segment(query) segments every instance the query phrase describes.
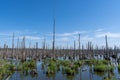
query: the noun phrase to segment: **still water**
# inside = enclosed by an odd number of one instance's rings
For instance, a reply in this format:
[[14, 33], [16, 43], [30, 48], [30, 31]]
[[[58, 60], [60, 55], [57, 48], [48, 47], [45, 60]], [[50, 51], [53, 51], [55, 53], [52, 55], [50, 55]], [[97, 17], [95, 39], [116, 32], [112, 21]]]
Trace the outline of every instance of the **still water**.
[[[13, 72], [15, 73], [11, 76], [10, 76], [9, 80], [104, 80], [104, 78], [107, 74], [107, 72], [105, 73], [98, 73], [94, 72], [93, 68], [91, 69], [90, 70], [90, 66], [86, 65], [82, 66], [82, 68], [78, 70], [78, 73], [76, 75], [72, 76], [67, 76], [66, 74], [62, 74], [62, 71], [60, 71], [53, 75], [52, 74], [50, 75], [46, 75], [45, 71], [42, 70], [42, 63], [43, 62], [39, 61], [37, 63], [37, 70], [38, 74], [36, 75], [31, 75], [30, 73], [26, 74], [24, 74], [20, 71]], [[113, 73], [111, 73], [112, 77], [113, 77], [112, 80], [120, 80], [120, 73], [118, 71], [117, 66], [115, 66], [114, 69]]]

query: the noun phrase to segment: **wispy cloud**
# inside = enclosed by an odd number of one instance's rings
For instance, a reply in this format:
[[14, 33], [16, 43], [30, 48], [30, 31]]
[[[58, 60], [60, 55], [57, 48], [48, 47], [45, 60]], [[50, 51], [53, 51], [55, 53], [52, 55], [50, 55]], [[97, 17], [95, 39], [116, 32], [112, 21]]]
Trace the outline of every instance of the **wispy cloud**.
[[101, 32], [105, 29], [100, 29], [102, 28], [95, 30], [95, 32]]
[[[69, 32], [61, 33], [57, 33], [54, 35], [62, 37], [73, 36], [75, 35], [87, 33], [87, 31], [75, 31], [73, 32]], [[54, 34], [50, 33], [46, 35], [52, 36]]]
[[120, 38], [120, 33], [116, 33], [106, 32], [104, 33], [102, 33], [96, 34], [96, 37], [105, 37], [106, 34], [109, 38]]
[[12, 36], [12, 34], [10, 33], [0, 33], [0, 36]]
[[68, 33], [64, 33], [59, 36], [71, 36], [81, 34], [86, 33], [86, 31], [76, 31], [74, 32]]
[[62, 38], [57, 38], [56, 41], [65, 42], [69, 41], [70, 39], [67, 37], [60, 37]]
[[[70, 43], [67, 45], [72, 46], [73, 46], [73, 43], [75, 39], [76, 43], [78, 43], [78, 36], [79, 38], [78, 34], [81, 34], [81, 44], [85, 44], [85, 46], [87, 42], [90, 41], [95, 45], [98, 44], [100, 47], [100, 45], [104, 45], [105, 41], [104, 43], [104, 39], [105, 35], [107, 35], [109, 39], [108, 38], [109, 45], [114, 46], [112, 45], [117, 44], [118, 46], [120, 39], [119, 41], [120, 35], [120, 33], [109, 32], [104, 30], [105, 29], [96, 29], [98, 30], [88, 31], [78, 31], [68, 32], [60, 33], [56, 33], [56, 45], [59, 44], [64, 46], [65, 45], [67, 44], [65, 43]], [[46, 39], [46, 43], [49, 44], [51, 45], [49, 46], [53, 45], [50, 43], [53, 41], [52, 34], [50, 33], [44, 36], [45, 35], [40, 35], [40, 33], [38, 32], [32, 31], [34, 32], [30, 31], [31, 32], [27, 31], [14, 31], [15, 35], [15, 40], [16, 42], [18, 38], [21, 39], [23, 39], [24, 36], [26, 40], [26, 42], [32, 41], [30, 42], [34, 42], [33, 43], [37, 41], [40, 42], [38, 41], [43, 41], [44, 37]], [[1, 41], [11, 43], [13, 32], [13, 31], [9, 32], [0, 32], [0, 35]], [[77, 45], [79, 44], [75, 44]]]
[[[25, 35], [25, 39], [30, 40], [39, 40], [43, 39], [43, 38], [35, 36], [26, 36]], [[24, 36], [21, 36], [18, 38], [22, 39]]]

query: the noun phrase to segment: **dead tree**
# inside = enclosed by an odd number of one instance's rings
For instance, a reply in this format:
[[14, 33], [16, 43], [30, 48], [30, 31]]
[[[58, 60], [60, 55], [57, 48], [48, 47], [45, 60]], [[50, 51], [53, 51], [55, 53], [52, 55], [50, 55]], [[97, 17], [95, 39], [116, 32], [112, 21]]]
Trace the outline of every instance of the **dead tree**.
[[55, 3], [53, 6], [53, 42], [52, 46], [54, 46], [52, 48], [53, 58], [55, 58], [55, 32], [56, 26], [55, 28], [56, 23], [55, 25], [56, 21], [55, 16]]
[[13, 32], [12, 44], [12, 58], [14, 58], [14, 34]]
[[7, 44], [5, 42], [4, 47], [3, 51], [4, 49], [3, 55], [3, 59], [6, 59], [7, 55]]
[[78, 34], [79, 38], [78, 39], [79, 46], [78, 47], [79, 51], [78, 49], [79, 53], [79, 59], [81, 59], [81, 47], [80, 38], [80, 34]]
[[[106, 47], [107, 60], [108, 60], [109, 60], [109, 56], [108, 45], [107, 39], [107, 35], [105, 35]], [[110, 79], [110, 72], [108, 68], [107, 73], [108, 71], [108, 76]], [[109, 64], [107, 66], [109, 69]], [[110, 61], [108, 61], [108, 62], [109, 62]]]
[[75, 59], [76, 55], [76, 41], [74, 39], [74, 51], [73, 56], [74, 54], [73, 58]]
[[82, 46], [82, 59], [86, 58], [85, 57], [84, 46], [83, 44]]
[[109, 54], [108, 51], [109, 53], [108, 48], [108, 44], [107, 39], [107, 35], [105, 35], [105, 39], [106, 45], [106, 56], [108, 60], [109, 56]]
[[16, 54], [16, 58], [17, 62], [19, 58], [19, 52], [20, 44], [19, 46], [20, 42], [19, 44], [19, 39], [18, 37], [17, 44], [17, 50]]
[[36, 58], [38, 58], [38, 42], [36, 42]]
[[20, 61], [24, 62], [26, 58], [25, 47], [25, 38], [24, 36], [21, 44], [22, 52], [22, 60]]
[[55, 16], [54, 18], [53, 22], [54, 20], [53, 25], [53, 48], [51, 49], [53, 49], [52, 53], [53, 51], [53, 56], [55, 59]]

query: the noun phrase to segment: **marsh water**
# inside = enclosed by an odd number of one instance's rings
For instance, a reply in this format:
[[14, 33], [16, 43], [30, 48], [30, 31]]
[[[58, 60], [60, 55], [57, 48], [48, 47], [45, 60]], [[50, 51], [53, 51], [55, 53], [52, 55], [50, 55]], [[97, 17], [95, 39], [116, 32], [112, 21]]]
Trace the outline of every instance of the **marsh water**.
[[[10, 80], [104, 80], [104, 78], [107, 74], [108, 76], [108, 72], [100, 73], [101, 72], [97, 73], [99, 72], [94, 72], [93, 68], [93, 64], [92, 66], [87, 65], [83, 65], [82, 67], [78, 69], [78, 73], [73, 76], [68, 76], [65, 74], [63, 74], [61, 70], [59, 71], [55, 74], [49, 74], [48, 76], [42, 68], [42, 61], [37, 61], [36, 64], [37, 62], [36, 66], [37, 64], [37, 73], [39, 74], [35, 75], [31, 75], [30, 73], [26, 74], [25, 74], [20, 71], [16, 71], [7, 79]], [[112, 76], [112, 80], [120, 80], [120, 74], [117, 67], [117, 63], [116, 61], [111, 59], [111, 64], [114, 64], [114, 71], [111, 73], [110, 73]], [[104, 58], [99, 58], [102, 59]]]

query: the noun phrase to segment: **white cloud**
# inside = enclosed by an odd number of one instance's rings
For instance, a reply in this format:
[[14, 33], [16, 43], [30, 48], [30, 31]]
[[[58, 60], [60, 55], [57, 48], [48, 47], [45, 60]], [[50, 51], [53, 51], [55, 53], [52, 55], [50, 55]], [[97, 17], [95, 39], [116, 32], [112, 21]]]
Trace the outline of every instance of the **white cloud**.
[[[87, 32], [88, 31], [75, 31], [73, 32], [69, 32], [58, 34], [57, 33], [54, 35], [61, 37], [74, 36], [74, 35], [83, 34]], [[52, 36], [54, 34], [50, 33], [46, 35]]]
[[90, 37], [87, 35], [80, 38], [84, 41], [92, 41], [93, 39], [93, 37]]
[[116, 33], [106, 32], [104, 33], [102, 33], [96, 34], [96, 37], [100, 38], [101, 37], [105, 37], [106, 34], [109, 38], [120, 38], [120, 33]]
[[57, 38], [56, 41], [66, 42], [70, 40], [68, 37], [60, 37], [62, 38]]
[[[81, 44], [87, 45], [85, 44], [89, 41], [91, 41], [93, 44], [94, 45], [98, 44], [99, 46], [104, 45], [105, 45], [105, 41], [104, 38], [106, 34], [108, 37], [108, 41], [110, 46], [114, 46], [115, 44], [118, 45], [120, 41], [119, 39], [120, 37], [120, 33], [106, 32], [108, 31], [104, 32], [106, 31], [102, 29], [96, 29], [98, 30], [90, 31], [75, 31], [71, 32], [59, 33], [57, 34], [56, 32], [56, 45], [59, 44], [65, 46], [68, 41], [69, 44], [67, 45], [72, 46], [73, 46], [73, 43], [75, 39], [77, 44], [75, 45], [78, 45], [78, 36], [79, 38], [78, 34], [81, 34]], [[15, 40], [16, 42], [19, 36], [19, 39], [23, 39], [24, 35], [25, 36], [26, 42], [30, 42], [28, 41], [31, 40], [31, 42], [42, 41], [44, 36], [39, 34], [39, 32], [30, 32], [32, 31], [28, 32], [30, 31], [26, 32], [18, 31], [14, 31], [15, 35]], [[1, 41], [4, 41], [8, 43], [10, 42], [11, 43], [13, 33], [12, 31], [10, 32], [1, 32], [0, 35]], [[52, 33], [48, 33], [50, 34], [45, 35], [46, 42], [48, 45], [49, 43], [51, 47], [52, 43], [51, 43], [53, 38], [52, 37]]]
[[80, 34], [85, 33], [87, 32], [85, 31], [74, 31], [76, 32], [66, 33], [61, 34], [61, 36], [71, 36]]
[[98, 29], [94, 32], [100, 32], [104, 30], [105, 29]]
[[[35, 36], [25, 36], [25, 39], [32, 40], [41, 40], [42, 38]], [[24, 37], [22, 36], [18, 37], [21, 39]]]
[[12, 34], [10, 33], [0, 33], [0, 36], [12, 36]]
[[58, 36], [71, 36], [75, 35], [80, 34], [80, 31], [77, 31], [69, 33], [58, 34]]

